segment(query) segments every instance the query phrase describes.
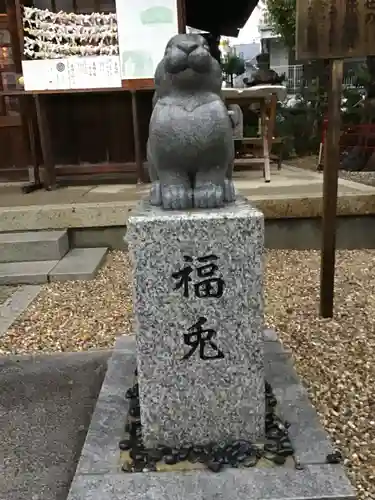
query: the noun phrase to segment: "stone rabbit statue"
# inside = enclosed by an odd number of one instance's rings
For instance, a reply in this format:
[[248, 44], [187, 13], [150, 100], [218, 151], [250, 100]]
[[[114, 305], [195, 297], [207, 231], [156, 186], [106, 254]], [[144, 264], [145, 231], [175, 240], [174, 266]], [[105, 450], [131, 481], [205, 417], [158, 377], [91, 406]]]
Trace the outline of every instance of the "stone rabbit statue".
[[167, 44], [164, 57], [158, 65], [155, 74], [155, 90], [152, 115], [150, 120], [147, 152], [151, 182], [150, 203], [165, 209], [183, 210], [193, 208], [213, 208], [220, 207], [235, 200], [235, 191], [232, 179], [232, 174], [234, 159], [233, 124], [221, 96], [222, 77], [220, 64], [211, 56], [207, 42], [200, 34], [181, 34], [173, 37]]

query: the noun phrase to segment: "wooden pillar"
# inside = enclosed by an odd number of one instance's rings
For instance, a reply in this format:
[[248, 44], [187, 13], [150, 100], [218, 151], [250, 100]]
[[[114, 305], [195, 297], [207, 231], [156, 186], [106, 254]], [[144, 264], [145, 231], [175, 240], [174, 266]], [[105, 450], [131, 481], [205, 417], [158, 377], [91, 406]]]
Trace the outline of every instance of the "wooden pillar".
[[333, 317], [335, 262], [337, 193], [338, 189], [338, 172], [340, 160], [340, 153], [339, 149], [340, 137], [341, 111], [341, 99], [343, 72], [343, 60], [333, 60], [331, 63], [331, 78], [329, 87], [328, 102], [328, 122], [326, 148], [326, 152], [324, 162], [323, 197], [323, 210], [321, 268], [320, 309], [321, 316], [325, 318]]
[[48, 190], [53, 190], [57, 188], [55, 164], [52, 151], [51, 137], [49, 127], [46, 111], [46, 95], [40, 95], [36, 94], [34, 97], [35, 102], [38, 125], [44, 168], [44, 187]]
[[177, 0], [178, 23], [178, 29], [179, 33], [186, 33], [186, 0]]
[[137, 183], [144, 181], [143, 162], [141, 145], [140, 138], [139, 124], [138, 113], [136, 90], [131, 90], [132, 108], [133, 130], [134, 143], [135, 157], [136, 168], [137, 178]]

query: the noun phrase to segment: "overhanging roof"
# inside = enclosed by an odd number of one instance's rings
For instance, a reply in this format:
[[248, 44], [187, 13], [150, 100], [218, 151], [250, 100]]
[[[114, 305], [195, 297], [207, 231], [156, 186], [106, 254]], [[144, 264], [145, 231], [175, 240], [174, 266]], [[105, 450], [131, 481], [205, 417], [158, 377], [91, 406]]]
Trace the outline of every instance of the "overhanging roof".
[[216, 0], [185, 0], [186, 16], [186, 24], [193, 28], [219, 35], [236, 37], [239, 31], [245, 24], [255, 8], [258, 4], [258, 0], [233, 0], [228, 3], [224, 2], [221, 4]]

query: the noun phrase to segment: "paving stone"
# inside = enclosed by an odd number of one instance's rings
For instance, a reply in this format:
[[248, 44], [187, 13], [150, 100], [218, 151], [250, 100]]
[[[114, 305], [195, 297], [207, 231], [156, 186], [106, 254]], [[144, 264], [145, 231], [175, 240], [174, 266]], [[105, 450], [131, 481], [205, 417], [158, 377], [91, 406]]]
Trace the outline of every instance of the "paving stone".
[[283, 345], [278, 341], [267, 341], [265, 342], [264, 343], [264, 351], [266, 359], [270, 362], [279, 360], [280, 357], [290, 357], [292, 354], [291, 350], [283, 347]]
[[22, 262], [0, 263], [0, 285], [27, 284], [41, 284], [47, 282], [49, 273], [53, 270], [58, 263], [56, 259], [55, 261], [42, 261]]
[[266, 328], [265, 330], [264, 328], [264, 341], [267, 342], [277, 342], [278, 340], [278, 338], [277, 334], [275, 330], [270, 328]]
[[77, 469], [77, 473], [82, 474], [91, 473], [95, 474], [119, 470], [119, 451], [118, 444], [123, 436], [129, 401], [125, 397], [126, 389], [134, 384], [134, 373], [136, 365], [136, 359], [134, 355], [134, 341], [133, 343], [133, 354], [129, 354], [127, 351], [117, 350], [117, 346], [109, 362], [106, 375], [87, 435], [86, 440]]
[[74, 248], [68, 252], [49, 274], [49, 280], [52, 282], [58, 281], [79, 280], [88, 280], [93, 279], [104, 262], [107, 252], [107, 248]]
[[246, 469], [228, 469], [217, 474], [205, 471], [165, 473], [151, 473], [88, 475], [76, 476], [72, 484], [68, 500], [121, 500], [125, 498], [135, 500], [288, 500], [355, 500], [354, 492], [340, 465], [317, 465], [307, 467], [301, 471], [290, 468]]
[[15, 285], [16, 286], [6, 285], [2, 285], [4, 286], [0, 286], [0, 306], [6, 302], [13, 294], [17, 289], [18, 291], [19, 286]]
[[[321, 464], [325, 462], [327, 454], [332, 453], [334, 449], [333, 445], [327, 433], [321, 424], [316, 411], [310, 402], [305, 388], [300, 384], [295, 384], [285, 388], [274, 388], [274, 393], [278, 401], [278, 407], [281, 417], [285, 420], [289, 422], [288, 434], [296, 454], [302, 464]], [[272, 386], [272, 378], [269, 379]]]
[[58, 231], [34, 231], [22, 232], [0, 233], [0, 262], [46, 261], [59, 260], [69, 251], [69, 242], [67, 230], [60, 230]]
[[105, 373], [107, 359], [111, 352], [91, 350], [87, 352], [12, 356], [13, 355], [0, 356], [0, 500], [66, 500], [75, 471], [77, 462], [91, 418]]
[[320, 424], [315, 411], [308, 399], [306, 390], [299, 381], [289, 357], [277, 354], [277, 361], [271, 362], [277, 350], [265, 351], [266, 377], [273, 386], [279, 410], [291, 425], [289, 431], [296, 453], [304, 466], [303, 470], [297, 470], [291, 467], [239, 469], [227, 469], [217, 474], [207, 471], [120, 474], [120, 456], [118, 445], [125, 422], [124, 420], [128, 406], [124, 393], [132, 383], [136, 361], [136, 345], [134, 337], [120, 336], [117, 341], [97, 403], [73, 482], [67, 500], [122, 500], [127, 497], [136, 500], [288, 500], [354, 500], [356, 496], [342, 466], [325, 463], [325, 454], [330, 451], [328, 437]]
[[25, 286], [18, 288], [4, 303], [0, 305], [0, 336], [6, 333], [6, 332], [15, 320], [23, 313], [38, 294], [41, 288], [40, 285], [25, 285]]

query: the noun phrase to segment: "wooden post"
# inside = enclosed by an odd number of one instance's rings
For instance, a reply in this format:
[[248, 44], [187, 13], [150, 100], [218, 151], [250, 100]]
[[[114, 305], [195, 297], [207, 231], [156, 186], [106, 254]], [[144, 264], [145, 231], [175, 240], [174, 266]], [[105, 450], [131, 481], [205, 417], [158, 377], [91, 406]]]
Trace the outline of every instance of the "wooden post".
[[131, 90], [132, 107], [133, 129], [134, 146], [137, 177], [137, 183], [141, 183], [144, 179], [143, 165], [141, 148], [139, 128], [138, 111], [136, 94], [136, 90]]
[[177, 0], [178, 23], [178, 32], [181, 33], [186, 33], [186, 5], [185, 0]]
[[49, 126], [46, 114], [46, 104], [45, 102], [46, 96], [35, 94], [34, 96], [38, 126], [44, 167], [44, 185], [46, 190], [53, 190], [57, 188], [55, 162], [53, 156], [51, 138]]
[[261, 108], [260, 107], [261, 119], [261, 128], [263, 151], [263, 158], [264, 164], [263, 171], [265, 182], [267, 183], [271, 181], [270, 172], [270, 150], [269, 146], [268, 137], [269, 118], [267, 112], [267, 102], [263, 99], [260, 104]]
[[336, 217], [338, 182], [338, 172], [340, 159], [339, 150], [341, 117], [341, 99], [343, 72], [343, 61], [338, 59], [330, 61], [331, 72], [328, 99], [328, 124], [325, 148], [323, 189], [323, 209], [322, 232], [321, 271], [320, 304], [320, 313], [322, 317], [329, 318], [333, 316], [334, 289], [335, 261], [336, 231]]

